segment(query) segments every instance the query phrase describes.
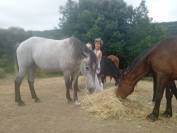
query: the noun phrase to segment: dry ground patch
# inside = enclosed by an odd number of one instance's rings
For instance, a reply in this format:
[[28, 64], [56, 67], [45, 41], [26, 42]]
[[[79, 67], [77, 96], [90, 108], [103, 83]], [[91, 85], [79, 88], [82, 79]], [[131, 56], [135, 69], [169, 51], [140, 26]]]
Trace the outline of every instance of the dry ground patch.
[[[37, 79], [35, 83], [36, 91], [41, 101], [40, 103], [35, 103], [31, 98], [27, 83], [24, 79], [21, 89], [22, 97], [26, 104], [26, 106], [22, 107], [18, 107], [14, 102], [14, 89], [13, 78], [11, 78], [0, 80], [0, 133], [109, 133], [118, 133], [116, 132], [125, 133], [149, 133], [151, 132], [172, 133], [176, 132], [177, 128], [177, 122], [176, 124], [177, 116], [176, 117], [177, 110], [177, 102], [173, 97], [173, 109], [174, 115], [172, 119], [167, 119], [160, 117], [160, 120], [154, 123], [149, 122], [145, 119], [145, 115], [149, 113], [149, 111], [145, 112], [139, 117], [131, 117], [125, 115], [122, 119], [116, 119], [101, 120], [96, 118], [91, 114], [81, 107], [77, 107], [71, 104], [66, 104], [65, 94], [65, 90], [64, 81], [62, 77], [55, 77], [53, 78]], [[134, 101], [135, 103], [137, 100], [139, 104], [143, 106], [152, 107], [151, 103], [152, 95], [152, 86], [151, 82], [141, 81], [136, 87], [135, 92], [129, 99]], [[82, 88], [79, 95], [81, 98], [86, 97], [86, 92]], [[114, 88], [112, 83], [107, 82], [106, 87], [107, 89]], [[81, 80], [80, 87], [84, 88], [83, 80]], [[137, 97], [132, 96], [137, 94]], [[164, 110], [163, 106], [161, 110]], [[162, 104], [165, 105], [164, 101]]]

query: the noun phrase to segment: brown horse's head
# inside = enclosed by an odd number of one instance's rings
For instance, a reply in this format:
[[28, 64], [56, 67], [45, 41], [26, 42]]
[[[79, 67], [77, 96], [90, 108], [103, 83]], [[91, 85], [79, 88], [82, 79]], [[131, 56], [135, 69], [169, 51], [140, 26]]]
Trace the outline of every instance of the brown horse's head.
[[134, 85], [132, 85], [132, 81], [130, 80], [125, 76], [123, 75], [126, 75], [126, 72], [125, 72], [121, 74], [121, 77], [118, 84], [118, 88], [116, 90], [116, 96], [118, 97], [125, 98], [129, 95], [134, 91]]

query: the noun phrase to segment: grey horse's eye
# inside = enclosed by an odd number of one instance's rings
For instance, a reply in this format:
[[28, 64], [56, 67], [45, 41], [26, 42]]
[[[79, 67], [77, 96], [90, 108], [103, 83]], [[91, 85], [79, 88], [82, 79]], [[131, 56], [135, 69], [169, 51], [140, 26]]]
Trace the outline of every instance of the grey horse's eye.
[[88, 72], [89, 68], [87, 65], [85, 68]]

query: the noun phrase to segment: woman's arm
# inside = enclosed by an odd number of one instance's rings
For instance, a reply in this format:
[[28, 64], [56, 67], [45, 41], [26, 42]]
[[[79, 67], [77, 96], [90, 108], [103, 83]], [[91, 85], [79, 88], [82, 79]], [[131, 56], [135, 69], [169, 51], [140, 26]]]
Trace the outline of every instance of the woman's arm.
[[97, 58], [100, 59], [101, 59], [102, 55], [102, 52], [99, 50], [96, 54]]

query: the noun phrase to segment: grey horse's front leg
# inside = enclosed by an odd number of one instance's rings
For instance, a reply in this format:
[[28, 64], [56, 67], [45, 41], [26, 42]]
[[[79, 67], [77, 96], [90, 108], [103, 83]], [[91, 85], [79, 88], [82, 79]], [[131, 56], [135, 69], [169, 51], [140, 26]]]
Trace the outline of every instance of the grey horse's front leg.
[[77, 92], [78, 92], [78, 79], [80, 72], [79, 70], [77, 71], [73, 74], [73, 78], [72, 87], [74, 89], [73, 96], [74, 102], [76, 105], [80, 105], [80, 101], [79, 103]]
[[78, 77], [77, 77], [75, 82], [73, 83], [74, 85], [74, 90], [73, 94], [74, 102], [78, 102], [78, 94], [77, 96], [78, 88]]
[[66, 98], [68, 102], [69, 103], [73, 102], [72, 101], [70, 94], [70, 92], [72, 81], [71, 83], [72, 79], [71, 81], [71, 76], [69, 72], [65, 72], [64, 75], [65, 84], [66, 88]]

